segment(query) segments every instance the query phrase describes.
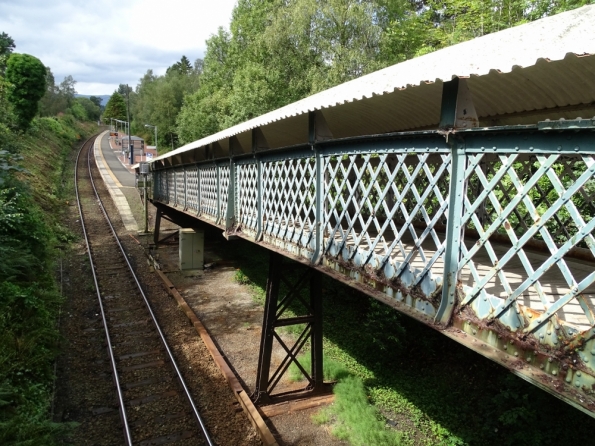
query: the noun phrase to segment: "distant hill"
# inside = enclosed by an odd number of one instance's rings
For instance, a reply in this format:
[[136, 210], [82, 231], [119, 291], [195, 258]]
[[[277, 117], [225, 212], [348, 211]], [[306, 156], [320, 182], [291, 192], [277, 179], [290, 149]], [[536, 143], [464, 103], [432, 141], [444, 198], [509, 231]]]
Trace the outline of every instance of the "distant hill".
[[100, 106], [105, 107], [111, 95], [93, 95], [79, 94], [75, 94], [75, 97], [85, 97], [90, 98], [88, 97], [95, 96], [101, 98], [102, 101]]

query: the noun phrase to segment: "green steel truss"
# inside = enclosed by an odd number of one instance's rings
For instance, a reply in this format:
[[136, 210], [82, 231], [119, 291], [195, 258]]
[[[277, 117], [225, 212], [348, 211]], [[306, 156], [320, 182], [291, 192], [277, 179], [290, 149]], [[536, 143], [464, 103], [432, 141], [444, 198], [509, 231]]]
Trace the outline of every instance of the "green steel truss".
[[503, 128], [414, 132], [314, 142], [308, 145], [208, 161], [169, 168], [153, 166], [153, 199], [222, 228], [227, 234], [242, 237], [325, 272], [430, 325], [589, 414], [595, 416], [595, 235], [595, 131], [592, 119]]

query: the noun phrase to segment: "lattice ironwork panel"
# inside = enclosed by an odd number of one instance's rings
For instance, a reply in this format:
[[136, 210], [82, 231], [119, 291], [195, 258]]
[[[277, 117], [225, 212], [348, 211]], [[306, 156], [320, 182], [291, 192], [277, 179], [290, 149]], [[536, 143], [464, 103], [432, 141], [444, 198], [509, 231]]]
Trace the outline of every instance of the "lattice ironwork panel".
[[218, 218], [225, 218], [227, 210], [227, 206], [229, 194], [230, 174], [230, 169], [229, 164], [225, 166], [219, 166], [218, 170], [219, 180], [219, 195], [220, 199]]
[[[595, 271], [574, 257], [595, 256], [595, 239], [592, 234], [595, 227], [595, 207], [592, 202], [595, 191], [595, 160], [593, 155], [539, 155], [513, 154], [507, 155], [479, 154], [469, 156], [467, 171], [468, 185], [462, 222], [466, 227], [467, 242], [461, 247], [462, 253], [459, 270], [464, 292], [463, 304], [470, 304], [480, 318], [497, 319], [513, 330], [538, 333], [541, 342], [557, 346], [560, 338], [592, 327], [595, 322], [593, 310], [595, 301]], [[564, 333], [555, 329], [562, 324]]]
[[370, 272], [391, 282], [406, 294], [416, 287], [427, 297], [437, 293], [442, 280], [445, 243], [446, 213], [448, 206], [449, 174], [451, 162], [451, 154], [357, 154], [328, 158], [323, 169], [326, 184], [324, 198], [324, 248], [326, 254], [351, 264], [356, 268], [365, 268]]
[[168, 203], [174, 206], [175, 206], [176, 202], [176, 196], [175, 198], [176, 190], [175, 173], [174, 169], [171, 169], [167, 170], [167, 192], [168, 194], [167, 199]]
[[196, 166], [186, 167], [186, 207], [193, 210], [197, 213], [199, 210], [199, 178], [198, 169]]
[[167, 171], [154, 171], [154, 176], [156, 183], [156, 199], [163, 202], [168, 202], [169, 193], [168, 192], [168, 184], [167, 180], [168, 176]]
[[316, 177], [316, 163], [314, 157], [268, 162], [263, 164], [262, 192], [263, 196], [263, 229], [266, 234], [278, 239], [288, 241], [310, 250], [315, 249], [314, 229], [315, 225]]
[[237, 190], [236, 195], [237, 197], [238, 229], [248, 229], [254, 231], [258, 230], [258, 167], [256, 163], [242, 164], [237, 166]]
[[203, 167], [199, 168], [200, 194], [200, 211], [201, 215], [210, 216], [216, 219], [217, 215], [217, 205], [218, 199], [217, 195], [218, 191], [217, 184], [217, 166], [210, 166], [208, 167]]
[[176, 168], [175, 171], [176, 200], [175, 205], [184, 208], [186, 207], [185, 184], [185, 171], [183, 167], [181, 168]]

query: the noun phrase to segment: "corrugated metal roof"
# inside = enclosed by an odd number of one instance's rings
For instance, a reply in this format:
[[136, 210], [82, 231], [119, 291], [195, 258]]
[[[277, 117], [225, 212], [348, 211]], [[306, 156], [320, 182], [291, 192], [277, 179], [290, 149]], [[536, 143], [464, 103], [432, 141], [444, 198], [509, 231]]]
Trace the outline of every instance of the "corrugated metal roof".
[[271, 147], [280, 147], [307, 142], [307, 115], [309, 111], [321, 110], [334, 137], [342, 137], [430, 127], [438, 125], [443, 82], [457, 77], [467, 78], [480, 122], [490, 125], [535, 122], [540, 119], [551, 116], [551, 110], [558, 110], [562, 107], [575, 106], [558, 113], [557, 117], [576, 117], [576, 113], [595, 113], [595, 6], [591, 5], [481, 37], [394, 65], [319, 93], [179, 148], [155, 159], [168, 158], [184, 152], [237, 136], [242, 146], [250, 144], [250, 131], [259, 126]]

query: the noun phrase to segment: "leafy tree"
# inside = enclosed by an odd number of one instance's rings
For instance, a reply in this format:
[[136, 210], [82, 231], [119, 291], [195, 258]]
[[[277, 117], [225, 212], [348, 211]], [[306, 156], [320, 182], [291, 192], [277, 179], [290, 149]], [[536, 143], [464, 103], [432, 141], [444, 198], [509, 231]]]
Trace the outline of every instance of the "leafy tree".
[[77, 119], [82, 120], [98, 121], [101, 114], [101, 110], [99, 106], [92, 102], [90, 98], [83, 97], [75, 98], [73, 105], [71, 107], [73, 113]]
[[133, 92], [133, 88], [126, 84], [119, 84], [117, 91], [121, 96], [126, 97]]
[[122, 120], [127, 120], [127, 109], [125, 101], [121, 94], [115, 91], [110, 98], [107, 103], [103, 115], [103, 119], [106, 123], [111, 118]]
[[131, 107], [134, 113], [133, 126], [134, 131], [143, 136], [154, 143], [154, 133], [149, 129], [145, 128], [145, 124], [155, 125], [159, 128], [158, 136], [159, 140], [158, 145], [164, 149], [173, 148], [179, 144], [179, 140], [176, 123], [176, 119], [187, 95], [198, 89], [202, 68], [202, 60], [197, 60], [192, 66], [186, 57], [182, 56], [181, 60], [168, 68], [164, 76], [156, 76], [150, 69], [143, 77], [136, 89], [135, 100]]
[[172, 72], [173, 71], [178, 72], [176, 73], [186, 75], [191, 72], [193, 68], [188, 59], [185, 55], [183, 55], [180, 61], [177, 62], [171, 66], [166, 70], [166, 74], [168, 74]]
[[4, 73], [6, 66], [6, 62], [8, 58], [15, 48], [16, 46], [14, 41], [9, 35], [4, 32], [0, 33], [0, 74]]
[[66, 113], [70, 107], [74, 105], [76, 91], [75, 86], [77, 82], [71, 75], [66, 76], [62, 82], [58, 85], [56, 85], [55, 80], [50, 68], [46, 66], [46, 90], [40, 102], [40, 108], [39, 112], [41, 116], [56, 116], [62, 113]]
[[101, 109], [102, 107], [102, 99], [99, 97], [94, 96], [90, 96], [89, 99], [91, 102]]
[[67, 75], [64, 79], [60, 84], [59, 89], [60, 94], [64, 97], [69, 107], [72, 105], [76, 94], [75, 85], [77, 82], [71, 75]]
[[5, 32], [1, 32], [3, 33], [0, 33], [0, 56], [9, 56], [13, 51], [16, 47], [14, 40], [7, 34]]
[[37, 113], [39, 106], [39, 101], [45, 93], [46, 87], [46, 68], [40, 60], [31, 55], [14, 53], [9, 57], [6, 70], [6, 80], [14, 86], [8, 93], [8, 100], [12, 103], [19, 128], [24, 130], [28, 128], [31, 121]]
[[333, 86], [376, 70], [450, 45], [586, 4], [595, 0], [239, 0], [233, 12], [229, 32], [222, 28], [208, 39], [199, 89], [186, 97], [177, 119], [177, 131], [183, 144], [203, 137]]

